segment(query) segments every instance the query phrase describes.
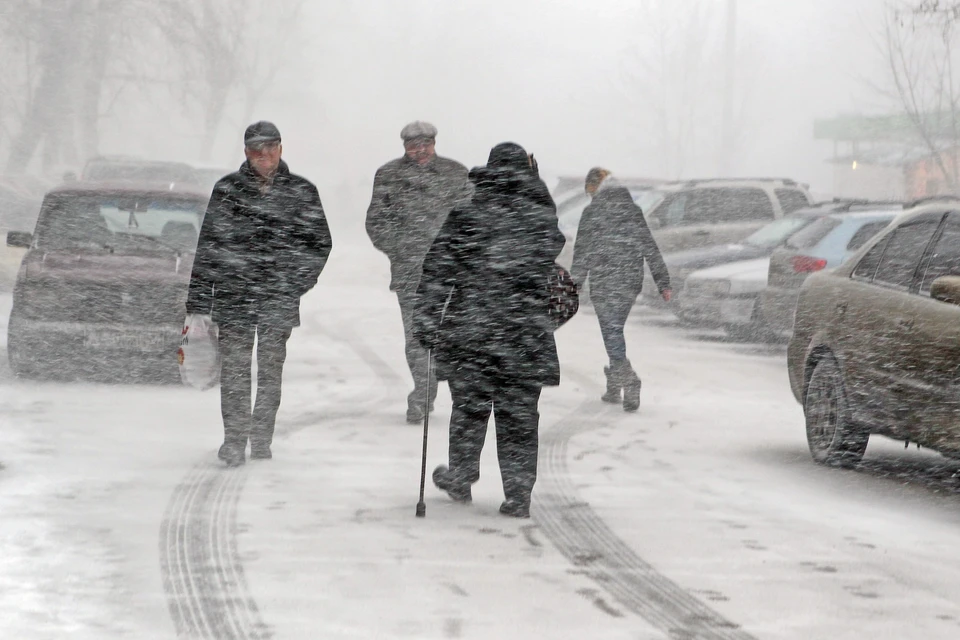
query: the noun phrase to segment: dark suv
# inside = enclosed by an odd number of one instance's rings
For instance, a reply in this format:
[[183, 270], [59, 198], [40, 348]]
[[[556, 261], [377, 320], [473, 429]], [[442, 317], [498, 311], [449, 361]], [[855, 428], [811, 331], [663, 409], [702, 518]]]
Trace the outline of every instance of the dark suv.
[[45, 196], [34, 233], [8, 233], [7, 245], [27, 248], [15, 283], [8, 332], [8, 357], [13, 372], [19, 376], [42, 376], [49, 373], [88, 373], [101, 370], [115, 374], [148, 374], [152, 379], [176, 375], [176, 351], [183, 320], [183, 312], [196, 244], [208, 194], [184, 189], [173, 190], [166, 182], [162, 187], [77, 183], [57, 188]]

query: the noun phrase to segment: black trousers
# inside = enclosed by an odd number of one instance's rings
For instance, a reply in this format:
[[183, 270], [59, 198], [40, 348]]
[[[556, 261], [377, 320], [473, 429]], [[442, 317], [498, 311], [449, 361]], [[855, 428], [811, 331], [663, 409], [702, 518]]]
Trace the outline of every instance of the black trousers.
[[[221, 324], [219, 328], [219, 345], [221, 360], [221, 411], [224, 425], [225, 441], [246, 445], [248, 436], [253, 445], [268, 445], [272, 442], [276, 416], [281, 400], [282, 369], [286, 356], [286, 343], [293, 330], [289, 327], [278, 327], [249, 325]], [[256, 400], [252, 408], [252, 360], [255, 336], [257, 340], [257, 362], [258, 368]]]
[[431, 377], [429, 389], [427, 387], [427, 352], [419, 343], [413, 335], [413, 320], [417, 297], [416, 291], [397, 290], [397, 293], [405, 335], [405, 350], [406, 358], [414, 383], [414, 390], [408, 395], [408, 403], [415, 403], [423, 405], [429, 393], [429, 400], [432, 405], [437, 395], [438, 389], [438, 383], [435, 375]]
[[449, 466], [451, 477], [455, 482], [474, 484], [480, 477], [480, 456], [484, 443], [490, 416], [494, 415], [498, 455], [505, 497], [509, 500], [528, 503], [536, 480], [537, 470], [539, 414], [538, 405], [542, 387], [536, 383], [500, 380], [494, 375], [478, 375], [453, 376], [449, 381], [453, 403], [449, 440]]

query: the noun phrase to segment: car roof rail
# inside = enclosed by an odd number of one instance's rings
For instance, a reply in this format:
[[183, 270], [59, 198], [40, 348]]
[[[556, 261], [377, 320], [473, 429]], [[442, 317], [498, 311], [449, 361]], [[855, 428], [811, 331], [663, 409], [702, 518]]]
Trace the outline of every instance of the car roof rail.
[[912, 208], [924, 204], [939, 202], [943, 202], [960, 201], [960, 196], [956, 195], [945, 194], [941, 195], [928, 196], [914, 200], [905, 205], [905, 208]]
[[786, 186], [806, 186], [800, 185], [793, 179], [789, 178], [767, 177], [725, 177], [723, 178], [708, 178], [681, 180], [680, 183], [691, 186], [706, 183], [739, 182], [778, 182]]
[[877, 200], [855, 199], [842, 201], [836, 212], [850, 211], [854, 207], [870, 208], [874, 206], [883, 208], [899, 206], [904, 209], [905, 205], [902, 201], [894, 200]]

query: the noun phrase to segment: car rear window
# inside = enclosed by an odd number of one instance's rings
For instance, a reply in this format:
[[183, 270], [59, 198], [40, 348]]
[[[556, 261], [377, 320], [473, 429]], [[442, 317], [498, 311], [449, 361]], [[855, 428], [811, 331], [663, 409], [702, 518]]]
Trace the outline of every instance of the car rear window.
[[205, 204], [196, 200], [159, 195], [71, 194], [56, 194], [48, 197], [44, 204], [37, 226], [37, 246], [60, 249], [93, 248], [120, 250], [152, 249], [179, 251], [195, 251]]
[[769, 197], [762, 189], [752, 188], [705, 188], [694, 190], [685, 208], [684, 225], [733, 223], [771, 220], [775, 218], [773, 207]]
[[788, 238], [795, 234], [798, 230], [814, 222], [817, 219], [809, 216], [786, 216], [761, 228], [746, 238], [745, 243], [752, 246], [771, 249], [781, 244]]
[[861, 247], [889, 224], [889, 221], [879, 221], [866, 224], [856, 231], [847, 246], [847, 251], [855, 251]]
[[788, 238], [785, 244], [789, 247], [795, 249], [808, 249], [814, 247], [825, 238], [834, 229], [840, 225], [840, 221], [827, 216], [815, 220], [815, 222], [805, 227]]
[[776, 189], [775, 194], [779, 201], [784, 214], [788, 214], [809, 206], [809, 202], [805, 193], [797, 189]]

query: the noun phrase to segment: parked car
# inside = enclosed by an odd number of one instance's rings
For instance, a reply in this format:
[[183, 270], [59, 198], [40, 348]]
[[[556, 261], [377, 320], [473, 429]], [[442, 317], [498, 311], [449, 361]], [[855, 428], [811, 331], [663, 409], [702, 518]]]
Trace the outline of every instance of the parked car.
[[721, 327], [731, 335], [740, 338], [765, 338], [765, 332], [757, 311], [757, 300], [760, 293], [766, 287], [769, 258], [765, 257], [730, 263], [694, 272], [687, 279], [681, 292], [678, 313], [682, 319], [705, 326]]
[[807, 437], [811, 454], [818, 463], [842, 466], [855, 465], [863, 456], [871, 433], [917, 443], [953, 457], [960, 456], [960, 277], [960, 202], [921, 205], [905, 212], [840, 267], [811, 275], [802, 286], [796, 310], [794, 333], [788, 348], [789, 379], [795, 397], [804, 407]]
[[211, 192], [216, 183], [223, 177], [236, 171], [236, 169], [229, 169], [214, 167], [193, 167], [194, 178], [200, 189], [206, 191]]
[[835, 200], [815, 204], [792, 213], [765, 225], [740, 242], [709, 246], [664, 254], [664, 260], [668, 267], [675, 295], [674, 304], [667, 305], [657, 293], [652, 277], [647, 269], [644, 287], [646, 294], [643, 301], [648, 304], [677, 309], [686, 279], [695, 271], [729, 263], [767, 257], [794, 234], [829, 213], [847, 211], [859, 206], [861, 201], [845, 200]]
[[790, 179], [759, 179], [724, 179], [694, 180], [666, 185], [659, 188], [664, 196], [645, 210], [647, 220], [662, 253], [670, 253], [686, 249], [739, 242], [764, 225], [785, 215], [807, 207], [812, 203], [807, 188]]
[[148, 160], [125, 156], [101, 156], [89, 160], [84, 166], [80, 179], [84, 181], [95, 182], [130, 183], [156, 183], [165, 182], [173, 184], [184, 184], [200, 186], [200, 182], [193, 167], [185, 163], [179, 162]]
[[857, 205], [846, 212], [837, 212], [823, 217], [811, 225], [793, 235], [771, 254], [766, 288], [760, 297], [759, 310], [764, 323], [774, 331], [785, 332], [792, 330], [794, 312], [801, 285], [811, 273], [836, 267], [842, 264], [857, 250], [889, 224], [904, 206], [898, 203]]
[[26, 249], [14, 289], [7, 344], [10, 367], [16, 376], [43, 376], [50, 373], [126, 372], [173, 379], [177, 376], [176, 351], [182, 326], [189, 277], [208, 194], [185, 187], [114, 185], [79, 182], [54, 189], [45, 196], [34, 233], [14, 232], [7, 234], [7, 245]]

